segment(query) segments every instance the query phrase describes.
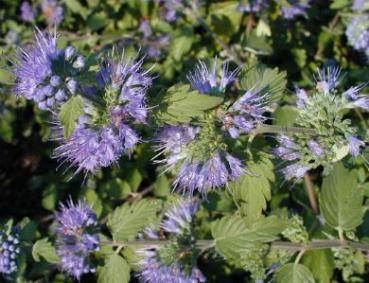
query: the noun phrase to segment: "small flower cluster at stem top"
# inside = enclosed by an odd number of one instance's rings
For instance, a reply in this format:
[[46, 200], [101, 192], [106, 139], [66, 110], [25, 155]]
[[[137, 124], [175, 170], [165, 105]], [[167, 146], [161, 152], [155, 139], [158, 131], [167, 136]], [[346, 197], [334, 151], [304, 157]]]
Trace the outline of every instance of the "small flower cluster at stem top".
[[98, 235], [99, 227], [96, 215], [86, 203], [81, 201], [75, 203], [71, 200], [69, 200], [66, 205], [62, 204], [60, 206], [60, 211], [56, 213], [57, 226], [56, 230], [57, 236], [57, 253], [60, 258], [60, 268], [67, 273], [79, 280], [83, 274], [97, 271], [92, 264], [90, 259], [92, 252], [100, 250], [100, 240]]
[[[143, 258], [139, 261], [140, 269], [138, 276], [140, 282], [147, 283], [163, 283], [167, 282], [180, 283], [197, 283], [206, 281], [205, 277], [195, 264], [198, 253], [192, 227], [195, 215], [199, 208], [199, 203], [193, 200], [184, 200], [172, 206], [165, 214], [163, 219], [160, 224], [160, 227], [165, 234], [170, 243], [163, 246], [155, 248], [141, 248], [138, 252]], [[147, 227], [145, 234], [151, 239], [156, 240], [160, 238], [160, 232]]]

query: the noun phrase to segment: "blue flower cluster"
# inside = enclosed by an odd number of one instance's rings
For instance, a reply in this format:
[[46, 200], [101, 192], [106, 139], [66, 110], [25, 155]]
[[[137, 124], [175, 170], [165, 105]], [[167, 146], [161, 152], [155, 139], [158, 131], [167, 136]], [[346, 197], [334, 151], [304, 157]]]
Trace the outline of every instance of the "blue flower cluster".
[[16, 94], [36, 102], [40, 109], [52, 109], [64, 102], [72, 95], [76, 93], [77, 87], [77, 83], [74, 78], [85, 66], [84, 57], [76, 54], [74, 47], [70, 46], [64, 49], [57, 49], [57, 38], [56, 34], [43, 33], [37, 29], [33, 45], [27, 48], [18, 50], [16, 57], [12, 61], [13, 65], [12, 70], [15, 76], [15, 86], [14, 90]]
[[17, 271], [18, 265], [17, 259], [20, 252], [20, 248], [19, 237], [17, 229], [13, 229], [9, 234], [4, 231], [0, 231], [0, 273], [9, 275]]
[[[161, 249], [165, 249], [167, 247], [159, 247], [155, 249], [149, 248], [142, 249], [138, 252], [144, 257], [139, 263], [141, 269], [138, 275], [141, 282], [146, 283], [164, 283], [168, 282], [179, 283], [192, 283], [205, 282], [206, 278], [194, 263], [197, 259], [192, 259], [189, 261], [184, 260], [180, 257], [177, 257], [176, 260], [169, 264], [162, 263], [160, 257]], [[193, 219], [199, 208], [199, 204], [194, 201], [183, 201], [176, 205], [175, 205], [166, 212], [160, 226], [165, 233], [167, 233], [169, 238], [173, 239], [177, 239], [177, 237], [189, 237], [193, 238], [192, 227]], [[181, 254], [181, 249], [185, 249], [189, 255], [186, 255], [190, 257], [196, 256], [192, 253], [191, 248], [187, 246], [181, 247], [180, 246], [177, 254]], [[153, 239], [158, 239], [158, 232], [147, 229], [146, 234]], [[188, 267], [188, 262], [190, 263]]]
[[90, 257], [91, 253], [100, 249], [100, 240], [98, 234], [98, 224], [96, 215], [86, 203], [82, 202], [75, 204], [71, 200], [65, 205], [61, 205], [60, 211], [56, 214], [57, 224], [57, 253], [61, 259], [60, 265], [62, 270], [79, 280], [83, 274], [95, 272], [95, 269], [90, 262]]
[[[49, 26], [58, 25], [63, 21], [64, 17], [64, 10], [61, 4], [56, 0], [43, 0], [40, 8]], [[22, 2], [20, 10], [21, 10], [21, 17], [23, 21], [29, 22], [34, 21], [38, 13], [38, 8], [40, 7], [34, 7], [27, 1], [23, 1], [25, 2]]]
[[[282, 171], [287, 179], [300, 178], [310, 169], [323, 165], [329, 167], [340, 158], [346, 155], [340, 156], [337, 152], [350, 153], [353, 157], [357, 157], [361, 155], [361, 150], [365, 147], [365, 143], [357, 137], [357, 130], [351, 126], [351, 122], [343, 117], [343, 113], [345, 109], [358, 108], [369, 111], [369, 97], [360, 93], [364, 85], [352, 87], [342, 93], [340, 97], [337, 94], [341, 76], [340, 68], [328, 68], [323, 70], [318, 70], [318, 74], [316, 88], [311, 94], [301, 89], [297, 89], [297, 107], [300, 111], [296, 121], [297, 125], [316, 130], [316, 135], [303, 134], [295, 134], [294, 136], [280, 135], [277, 139], [279, 146], [273, 150], [274, 154], [289, 163]], [[326, 118], [322, 119], [320, 113], [325, 113]]]

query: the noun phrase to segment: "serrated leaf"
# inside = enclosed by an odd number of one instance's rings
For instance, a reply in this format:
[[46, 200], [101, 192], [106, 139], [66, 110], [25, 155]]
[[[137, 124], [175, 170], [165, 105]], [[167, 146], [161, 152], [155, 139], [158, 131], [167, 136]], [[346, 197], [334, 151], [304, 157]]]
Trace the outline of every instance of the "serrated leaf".
[[39, 262], [43, 257], [47, 262], [55, 264], [59, 263], [60, 259], [56, 252], [55, 248], [54, 247], [49, 241], [47, 238], [43, 238], [43, 239], [36, 241], [32, 249], [32, 255], [35, 261]]
[[61, 110], [60, 111], [59, 116], [63, 129], [63, 133], [65, 138], [69, 138], [72, 134], [74, 130], [79, 117], [84, 113], [84, 105], [83, 98], [80, 96], [72, 96], [68, 101], [61, 106]]
[[269, 55], [273, 53], [273, 50], [271, 46], [267, 43], [266, 38], [262, 36], [258, 36], [255, 34], [252, 34], [245, 36], [242, 41], [242, 45], [245, 50], [251, 53], [258, 55]]
[[158, 124], [162, 124], [165, 123], [175, 125], [179, 123], [187, 123], [193, 120], [201, 117], [204, 113], [204, 111], [212, 109], [219, 105], [223, 102], [224, 98], [219, 96], [213, 96], [199, 93], [198, 91], [192, 90], [189, 85], [176, 85], [168, 89], [168, 90], [161, 98], [158, 102], [159, 107], [155, 114], [156, 119]]
[[239, 260], [243, 251], [258, 244], [272, 241], [276, 239], [278, 234], [282, 232], [286, 227], [286, 222], [283, 221], [274, 216], [272, 216], [265, 218], [261, 218], [256, 222], [251, 225], [247, 225], [247, 222], [242, 217], [235, 215], [237, 216], [227, 216], [215, 222], [212, 226], [212, 235], [215, 241], [217, 251], [227, 259], [235, 260]]
[[305, 253], [303, 258], [302, 263], [310, 269], [314, 277], [318, 283], [325, 283], [330, 282], [334, 272], [335, 266], [333, 255], [331, 251], [327, 249], [325, 250], [312, 250]]
[[157, 208], [156, 202], [144, 199], [136, 202], [131, 205], [127, 203], [115, 209], [109, 216], [107, 224], [112, 233], [114, 241], [125, 241], [134, 239], [141, 230], [152, 221], [155, 219]]
[[120, 256], [118, 254], [114, 253], [114, 254], [110, 255], [106, 261], [105, 265], [98, 272], [98, 283], [128, 283], [130, 280], [130, 269], [125, 259], [124, 259]]
[[299, 264], [289, 263], [280, 268], [277, 274], [276, 278], [276, 282], [279, 283], [315, 283], [315, 281], [311, 272], [308, 268], [301, 264]]
[[287, 83], [285, 71], [280, 72], [278, 68], [271, 69], [262, 64], [256, 64], [246, 69], [246, 71], [241, 74], [241, 87], [246, 90], [250, 90], [251, 89], [255, 92], [259, 92], [260, 95], [268, 94], [275, 100], [280, 99], [285, 89]]
[[333, 228], [345, 230], [354, 230], [362, 221], [364, 211], [363, 204], [363, 194], [357, 185], [356, 174], [355, 170], [350, 171], [344, 168], [343, 164], [339, 163], [334, 166], [333, 171], [328, 176], [323, 179], [322, 192], [320, 198], [320, 207], [324, 218], [327, 224]]
[[271, 161], [267, 159], [263, 159], [256, 163], [249, 163], [248, 166], [250, 173], [244, 175], [234, 182], [230, 183], [230, 189], [232, 190], [235, 201], [240, 204], [241, 213], [246, 217], [248, 221], [252, 222], [262, 216], [262, 212], [267, 208], [267, 202], [271, 197], [271, 186], [270, 182], [275, 180], [273, 169], [273, 165]]

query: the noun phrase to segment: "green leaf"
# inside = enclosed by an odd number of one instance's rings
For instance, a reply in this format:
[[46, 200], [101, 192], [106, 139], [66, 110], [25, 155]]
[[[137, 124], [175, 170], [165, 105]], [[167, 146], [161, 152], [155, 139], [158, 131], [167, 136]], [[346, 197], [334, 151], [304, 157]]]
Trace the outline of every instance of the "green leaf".
[[305, 253], [303, 258], [302, 263], [310, 269], [315, 279], [320, 283], [326, 283], [330, 282], [334, 272], [335, 266], [334, 259], [331, 250], [328, 249], [324, 250], [312, 250]]
[[156, 212], [158, 207], [156, 202], [144, 199], [139, 201], [132, 204], [131, 205], [127, 203], [115, 209], [109, 216], [107, 224], [112, 233], [114, 241], [125, 241], [134, 239], [141, 230], [148, 224], [154, 220], [156, 216]]
[[262, 36], [258, 36], [255, 34], [251, 34], [244, 37], [243, 37], [242, 41], [242, 45], [245, 50], [254, 54], [259, 55], [269, 55], [273, 53], [273, 50], [266, 40], [266, 38]]
[[242, 13], [237, 12], [238, 1], [225, 1], [227, 2], [213, 3], [210, 7], [209, 16], [206, 20], [214, 32], [221, 35], [228, 36], [238, 30], [242, 19]]
[[279, 233], [281, 233], [286, 227], [286, 222], [283, 221], [274, 216], [272, 216], [265, 218], [261, 218], [256, 222], [251, 225], [247, 225], [247, 221], [239, 216], [235, 215], [236, 216], [226, 216], [212, 224], [212, 235], [215, 241], [217, 251], [228, 260], [239, 260], [242, 256], [243, 251], [260, 243], [265, 243], [270, 242], [276, 239]]
[[63, 127], [63, 133], [65, 138], [69, 138], [72, 134], [74, 130], [79, 117], [83, 114], [84, 114], [84, 102], [82, 97], [80, 96], [73, 96], [65, 103], [61, 106], [61, 108], [59, 116], [61, 123]]
[[88, 14], [88, 10], [86, 7], [82, 6], [80, 2], [76, 0], [64, 0], [65, 3], [70, 10], [74, 13], [80, 14], [84, 19], [86, 19]]
[[333, 171], [328, 176], [323, 179], [322, 190], [320, 198], [320, 207], [324, 218], [327, 224], [333, 228], [345, 230], [354, 230], [362, 221], [364, 212], [363, 201], [363, 194], [357, 184], [356, 175], [357, 175], [355, 170], [349, 171], [340, 163], [334, 165]]
[[175, 60], [180, 61], [183, 57], [185, 55], [191, 50], [192, 45], [194, 41], [194, 35], [193, 30], [189, 28], [186, 28], [181, 30], [179, 34], [173, 39], [171, 46], [171, 54]]
[[248, 165], [249, 174], [244, 175], [234, 182], [230, 183], [230, 188], [233, 193], [233, 197], [237, 203], [239, 203], [241, 212], [251, 223], [262, 216], [262, 212], [267, 208], [267, 202], [271, 197], [271, 182], [275, 181], [272, 162], [268, 159], [264, 158], [258, 162], [250, 162]]
[[274, 119], [272, 123], [276, 125], [293, 126], [296, 119], [298, 115], [298, 112], [296, 108], [292, 106], [281, 106], [283, 107], [279, 107], [273, 114]]
[[36, 241], [36, 242], [33, 246], [32, 251], [32, 255], [35, 261], [38, 262], [41, 260], [41, 257], [45, 259], [46, 261], [50, 263], [55, 264], [59, 263], [60, 260], [53, 245], [51, 244], [47, 238], [43, 238], [43, 239]]
[[280, 268], [277, 274], [276, 281], [278, 283], [315, 283], [315, 281], [311, 272], [308, 268], [301, 264], [299, 264], [289, 263]]
[[275, 100], [280, 99], [285, 89], [287, 83], [285, 71], [280, 72], [278, 68], [271, 69], [262, 64], [255, 64], [247, 68], [241, 75], [241, 87], [246, 90], [250, 90], [251, 89], [255, 92], [259, 92], [260, 95], [269, 94]]
[[178, 84], [170, 88], [166, 92], [157, 103], [160, 106], [154, 115], [158, 124], [163, 124], [165, 123], [175, 125], [181, 123], [186, 123], [190, 122], [194, 119], [199, 118], [203, 115], [204, 111], [212, 109], [221, 104], [224, 99], [224, 97], [201, 94], [197, 91], [192, 91], [190, 86]]
[[97, 282], [100, 283], [128, 283], [130, 280], [130, 270], [129, 266], [126, 261], [122, 257], [115, 253], [111, 255], [110, 255], [105, 264], [98, 272], [98, 278]]

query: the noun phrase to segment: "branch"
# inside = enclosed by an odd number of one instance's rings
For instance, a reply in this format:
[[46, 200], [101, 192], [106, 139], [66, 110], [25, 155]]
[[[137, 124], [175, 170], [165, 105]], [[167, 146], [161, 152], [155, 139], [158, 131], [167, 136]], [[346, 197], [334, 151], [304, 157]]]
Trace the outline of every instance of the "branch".
[[287, 134], [288, 133], [298, 133], [310, 135], [316, 135], [318, 134], [316, 130], [311, 128], [295, 127], [282, 126], [278, 125], [274, 125], [260, 124], [257, 128], [252, 131], [250, 135], [255, 136], [260, 134], [269, 133], [283, 134], [283, 133]]
[[[309, 244], [298, 243], [294, 243], [287, 241], [279, 241], [271, 242], [271, 249], [291, 251], [294, 252], [323, 249], [336, 248], [352, 248], [357, 250], [369, 252], [369, 244], [337, 239], [338, 240], [313, 240]], [[112, 241], [106, 240], [101, 243], [104, 244], [116, 247], [124, 247], [132, 245], [137, 246], [142, 246], [148, 248], [156, 248], [171, 242], [168, 240], [150, 240], [126, 242], [127, 243], [122, 242]], [[215, 240], [196, 240], [196, 245], [203, 251], [215, 247]]]
[[296, 252], [304, 250], [315, 250], [319, 249], [338, 248], [353, 248], [362, 251], [369, 251], [369, 244], [366, 244], [355, 242], [343, 240], [314, 240], [308, 244], [295, 243], [284, 241], [278, 241], [271, 243], [271, 248], [274, 249], [286, 250]]

